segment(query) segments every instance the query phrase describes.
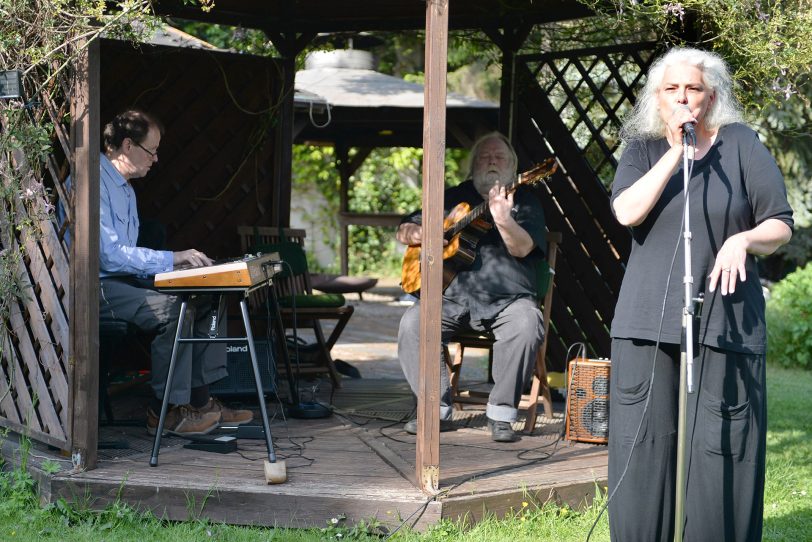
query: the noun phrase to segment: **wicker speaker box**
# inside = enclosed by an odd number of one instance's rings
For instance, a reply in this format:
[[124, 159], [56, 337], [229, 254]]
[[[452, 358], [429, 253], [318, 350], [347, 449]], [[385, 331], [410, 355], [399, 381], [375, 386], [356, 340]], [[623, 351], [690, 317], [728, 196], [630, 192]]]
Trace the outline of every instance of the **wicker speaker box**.
[[[247, 344], [243, 342], [228, 342], [226, 350], [228, 376], [210, 385], [210, 392], [214, 395], [252, 395], [256, 397], [256, 388], [250, 356]], [[275, 355], [268, 341], [255, 341], [255, 348], [263, 390], [266, 394], [273, 392], [276, 373]]]
[[566, 440], [605, 444], [608, 442], [609, 422], [609, 387], [611, 367], [611, 362], [606, 359], [597, 359], [575, 358], [569, 362], [568, 377], [566, 419]]

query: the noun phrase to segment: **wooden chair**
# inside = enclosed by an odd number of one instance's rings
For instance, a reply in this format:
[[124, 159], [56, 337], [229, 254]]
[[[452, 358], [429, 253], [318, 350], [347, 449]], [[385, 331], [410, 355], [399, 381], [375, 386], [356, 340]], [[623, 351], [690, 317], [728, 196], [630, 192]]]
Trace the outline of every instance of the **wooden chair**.
[[[272, 287], [280, 308], [282, 334], [294, 327], [294, 319], [296, 330], [306, 328], [312, 329], [315, 339], [312, 348], [299, 348], [298, 368], [301, 372], [308, 373], [328, 372], [334, 387], [340, 387], [340, 375], [336, 370], [330, 353], [354, 311], [354, 307], [346, 304], [343, 294], [314, 294], [304, 252], [305, 229], [281, 229], [274, 227], [261, 227], [239, 226], [238, 231], [243, 252], [248, 253], [261, 252], [265, 253], [278, 252], [285, 263], [282, 273], [274, 277]], [[264, 309], [267, 292], [261, 290], [252, 296], [251, 307], [261, 314]], [[321, 320], [335, 320], [336, 324], [326, 338], [321, 324]]]
[[[558, 247], [561, 242], [562, 236], [560, 232], [547, 232], [547, 267], [549, 272], [544, 281], [540, 276], [539, 285], [539, 297], [543, 315], [544, 339], [538, 350], [533, 379], [529, 395], [523, 395], [519, 408], [525, 408], [527, 412], [524, 432], [533, 432], [537, 416], [537, 409], [539, 402], [543, 405], [546, 417], [551, 418], [553, 414], [549, 387], [547, 382], [546, 353], [548, 341], [552, 298], [554, 287], [554, 278]], [[466, 333], [454, 335], [448, 342], [457, 344], [455, 355], [451, 358], [447, 344], [444, 347], [444, 358], [448, 367], [453, 400], [459, 408], [464, 403], [476, 403], [481, 404], [487, 402], [487, 395], [459, 390], [459, 381], [465, 348], [472, 348], [488, 349], [488, 373], [490, 378], [492, 367], [493, 345], [494, 339], [491, 334]], [[542, 300], [541, 293], [542, 289], [544, 293]]]

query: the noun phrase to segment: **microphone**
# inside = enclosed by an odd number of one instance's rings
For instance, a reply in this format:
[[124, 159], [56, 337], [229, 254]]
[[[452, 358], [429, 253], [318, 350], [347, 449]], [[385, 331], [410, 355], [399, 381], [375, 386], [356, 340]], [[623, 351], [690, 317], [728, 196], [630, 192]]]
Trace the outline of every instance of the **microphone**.
[[[695, 131], [695, 127], [693, 122], [689, 121], [690, 122], [686, 122], [682, 125], [683, 133], [695, 139], [696, 138]], [[686, 104], [681, 104], [673, 106], [673, 112], [675, 112], [679, 109], [684, 109], [690, 111], [690, 107]]]

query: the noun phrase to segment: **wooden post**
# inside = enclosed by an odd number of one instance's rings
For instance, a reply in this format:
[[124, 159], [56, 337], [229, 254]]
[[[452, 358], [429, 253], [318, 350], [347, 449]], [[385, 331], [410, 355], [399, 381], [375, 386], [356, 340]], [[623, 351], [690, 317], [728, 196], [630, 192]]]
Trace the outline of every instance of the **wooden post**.
[[294, 89], [296, 66], [296, 57], [315, 36], [315, 33], [287, 34], [265, 31], [282, 55], [282, 68], [283, 78], [281, 92], [281, 99], [276, 126], [273, 170], [273, 186], [271, 192], [272, 201], [270, 202], [271, 216], [271, 224], [278, 227], [289, 227], [290, 219], [292, 184], [292, 153], [294, 133]]
[[340, 255], [341, 275], [349, 275], [349, 225], [353, 223], [348, 220], [349, 211], [349, 193], [350, 179], [360, 167], [373, 150], [369, 147], [358, 148], [351, 161], [349, 157], [349, 148], [341, 141], [337, 141], [335, 147], [339, 173], [341, 178], [340, 195], [339, 220], [341, 232], [340, 245], [339, 249]]
[[99, 40], [92, 41], [77, 62], [72, 106], [72, 114], [74, 159], [72, 172], [74, 209], [70, 267], [70, 336], [69, 371], [72, 375], [71, 381], [69, 441], [75, 470], [94, 469], [97, 459], [98, 427], [98, 360], [99, 268], [100, 128], [100, 56]]
[[440, 324], [442, 297], [442, 254], [444, 171], [446, 116], [446, 94], [448, 19], [449, 0], [429, 0], [427, 4], [425, 60], [426, 73], [424, 98], [422, 223], [423, 241], [421, 253], [420, 360], [417, 418], [418, 426], [416, 449], [416, 476], [420, 489], [429, 494], [435, 494], [439, 488], [439, 395], [441, 343]]
[[495, 29], [483, 29], [489, 38], [499, 47], [503, 54], [502, 61], [502, 74], [500, 92], [500, 102], [499, 131], [513, 141], [515, 128], [514, 123], [516, 111], [516, 54], [523, 44], [534, 25], [523, 24], [516, 27], [506, 27], [502, 33]]
[[513, 141], [513, 125], [515, 114], [515, 67], [516, 55], [514, 49], [505, 46], [502, 50], [502, 74], [500, 92], [500, 102], [499, 131]]
[[351, 174], [349, 160], [349, 148], [341, 141], [337, 141], [335, 145], [336, 158], [339, 164], [340, 184], [340, 197], [339, 210], [340, 232], [340, 273], [343, 275], [349, 275], [349, 266], [348, 262], [349, 254], [348, 244], [349, 240], [348, 224], [344, 220], [344, 216], [349, 210], [349, 183]]
[[295, 53], [282, 57], [283, 75], [281, 100], [276, 127], [273, 172], [273, 184], [271, 208], [272, 224], [278, 227], [290, 227], [290, 215], [292, 184], [292, 159], [294, 107]]

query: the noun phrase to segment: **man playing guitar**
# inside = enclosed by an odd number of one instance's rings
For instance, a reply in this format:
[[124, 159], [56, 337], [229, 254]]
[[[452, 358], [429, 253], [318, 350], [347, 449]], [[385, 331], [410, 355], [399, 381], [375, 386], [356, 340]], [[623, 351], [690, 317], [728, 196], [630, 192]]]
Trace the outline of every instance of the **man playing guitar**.
[[[517, 408], [525, 381], [532, 373], [538, 348], [542, 340], [542, 315], [536, 300], [537, 271], [545, 256], [545, 226], [543, 209], [536, 195], [525, 186], [518, 185], [514, 192], [518, 161], [515, 152], [506, 137], [496, 131], [482, 137], [472, 146], [471, 178], [445, 192], [444, 205], [446, 213], [464, 201], [472, 208], [487, 201], [487, 213], [470, 224], [481, 238], [470, 244], [472, 259], [469, 268], [458, 268], [443, 294], [441, 335], [444, 342], [460, 331], [491, 332], [495, 339], [493, 347], [493, 386], [486, 409], [492, 440], [500, 442], [512, 442], [518, 439], [511, 427], [517, 416]], [[419, 303], [415, 303], [403, 316], [399, 327], [398, 346], [399, 360], [413, 392], [417, 393], [419, 364]], [[414, 247], [422, 243], [421, 211], [416, 211], [403, 220], [396, 235], [399, 242]], [[441, 431], [453, 430], [451, 392], [448, 375], [442, 360], [437, 360], [442, 364], [440, 409]], [[414, 434], [417, 428], [416, 419], [406, 423], [404, 430]]]

